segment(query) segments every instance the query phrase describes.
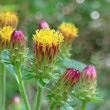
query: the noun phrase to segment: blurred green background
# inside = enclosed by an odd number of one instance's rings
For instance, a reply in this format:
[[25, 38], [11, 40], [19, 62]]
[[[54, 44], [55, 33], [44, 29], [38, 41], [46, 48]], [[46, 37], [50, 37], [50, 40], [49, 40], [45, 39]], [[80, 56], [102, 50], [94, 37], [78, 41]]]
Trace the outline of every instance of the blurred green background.
[[[104, 102], [100, 103], [94, 103], [88, 104], [88, 106], [87, 110], [110, 110], [110, 0], [0, 0], [0, 11], [5, 10], [9, 10], [16, 11], [19, 18], [18, 30], [19, 29], [21, 29], [27, 37], [27, 41], [28, 41], [27, 45], [32, 49], [29, 49], [33, 52], [32, 34], [34, 34], [36, 29], [38, 28], [38, 24], [43, 20], [47, 21], [49, 24], [51, 28], [53, 28], [57, 29], [59, 25], [60, 25], [62, 21], [74, 23], [79, 29], [79, 36], [74, 42], [72, 46], [73, 47], [71, 51], [72, 55], [71, 58], [73, 58], [86, 64], [90, 64], [95, 65], [97, 70], [98, 76], [98, 86], [100, 96], [103, 97]], [[7, 104], [10, 104], [11, 102], [12, 97], [19, 94], [17, 83], [15, 83], [15, 81], [14, 77], [10, 77], [10, 74], [8, 74], [7, 81], [9, 82], [7, 85]], [[30, 95], [30, 85], [31, 87], [30, 82], [35, 84], [35, 81], [31, 80], [33, 81], [26, 81], [28, 96], [30, 96], [30, 103], [32, 99]], [[45, 99], [44, 98], [43, 102], [45, 106], [47, 103]], [[33, 86], [34, 90], [36, 90], [35, 86]]]

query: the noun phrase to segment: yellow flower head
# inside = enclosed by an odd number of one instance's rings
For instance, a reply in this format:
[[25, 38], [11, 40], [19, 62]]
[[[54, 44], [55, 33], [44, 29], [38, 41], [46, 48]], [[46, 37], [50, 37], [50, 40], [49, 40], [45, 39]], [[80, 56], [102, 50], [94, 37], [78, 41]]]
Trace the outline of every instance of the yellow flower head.
[[[47, 73], [52, 72], [53, 68], [52, 70], [52, 65], [53, 67], [56, 60], [59, 50], [64, 38], [62, 34], [59, 31], [51, 30], [48, 28], [47, 29], [43, 29], [37, 30], [35, 35], [33, 35], [34, 47], [34, 72], [37, 73], [40, 78], [43, 77], [41, 78], [45, 77], [49, 78], [50, 75]], [[38, 71], [41, 70], [45, 72], [42, 74]], [[46, 68], [46, 73], [45, 71]]]
[[68, 36], [77, 37], [78, 36], [77, 32], [78, 34], [78, 28], [76, 28], [74, 24], [68, 23], [63, 22], [59, 27], [59, 30], [63, 33], [64, 37], [70, 37]]
[[0, 30], [0, 39], [1, 41], [0, 42], [6, 43], [4, 42], [10, 42], [11, 36], [14, 30], [15, 29], [9, 26], [5, 26], [7, 27], [2, 27], [4, 28]]
[[16, 27], [18, 23], [18, 16], [17, 18], [16, 13], [10, 11], [6, 11], [6, 10], [0, 13], [0, 27], [8, 26], [12, 26], [13, 28], [17, 28]]
[[42, 30], [37, 30], [35, 35], [33, 35], [33, 38], [34, 42], [38, 44], [39, 45], [40, 44], [45, 48], [47, 46], [51, 47], [53, 44], [55, 46], [63, 44], [62, 43], [64, 38], [62, 34], [61, 33], [60, 34], [58, 30], [57, 32], [53, 29], [54, 30], [46, 29], [40, 29]]

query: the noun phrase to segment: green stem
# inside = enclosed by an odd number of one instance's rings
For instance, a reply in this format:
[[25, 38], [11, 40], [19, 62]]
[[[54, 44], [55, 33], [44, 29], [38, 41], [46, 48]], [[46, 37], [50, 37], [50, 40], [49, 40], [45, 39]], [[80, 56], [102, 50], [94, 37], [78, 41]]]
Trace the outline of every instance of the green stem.
[[5, 103], [6, 89], [6, 71], [3, 63], [1, 61], [0, 63], [0, 92], [1, 90], [0, 99], [0, 108], [3, 110], [5, 110]]
[[19, 87], [19, 88], [22, 96], [25, 104], [26, 110], [31, 110], [29, 104], [26, 93], [24, 86], [24, 84], [21, 78], [22, 78], [21, 70], [19, 66], [17, 69], [16, 67], [18, 76], [19, 84], [18, 83]]
[[42, 88], [40, 86], [38, 89], [37, 99], [37, 103], [36, 110], [40, 110], [40, 106], [42, 93]]
[[36, 105], [37, 101], [37, 94], [39, 93], [36, 92], [32, 105], [31, 109], [32, 107], [32, 110], [35, 110]]
[[51, 103], [50, 106], [49, 110], [55, 110], [53, 109], [57, 106], [56, 105], [55, 103]]
[[87, 102], [83, 102], [82, 100], [82, 104], [81, 108], [80, 106], [81, 110], [85, 110], [87, 105]]

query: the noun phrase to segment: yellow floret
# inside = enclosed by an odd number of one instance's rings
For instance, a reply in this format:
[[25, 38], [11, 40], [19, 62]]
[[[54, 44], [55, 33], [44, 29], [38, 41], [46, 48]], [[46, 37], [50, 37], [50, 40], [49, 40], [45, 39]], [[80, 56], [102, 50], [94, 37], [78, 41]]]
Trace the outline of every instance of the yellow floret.
[[11, 36], [14, 30], [15, 29], [10, 26], [5, 26], [7, 27], [2, 27], [4, 28], [0, 30], [0, 37], [2, 41], [3, 42], [10, 42]]
[[52, 46], [52, 44], [56, 46], [59, 45], [61, 45], [64, 39], [63, 35], [61, 33], [60, 34], [58, 30], [57, 32], [53, 29], [54, 30], [46, 29], [42, 29], [40, 30], [36, 30], [36, 34], [34, 35], [33, 36], [34, 43], [35, 42], [39, 44], [37, 45], [42, 44], [43, 47], [50, 46], [48, 47]]
[[66, 36], [64, 37], [68, 36], [67, 37], [71, 35], [74, 37], [77, 37], [78, 36], [77, 32], [78, 34], [78, 28], [76, 28], [74, 24], [68, 23], [63, 22], [59, 27], [59, 30], [65, 34]]
[[10, 11], [6, 11], [6, 10], [0, 13], [0, 23], [1, 27], [6, 26], [12, 26], [17, 24], [18, 22], [18, 16], [17, 18], [16, 13]]

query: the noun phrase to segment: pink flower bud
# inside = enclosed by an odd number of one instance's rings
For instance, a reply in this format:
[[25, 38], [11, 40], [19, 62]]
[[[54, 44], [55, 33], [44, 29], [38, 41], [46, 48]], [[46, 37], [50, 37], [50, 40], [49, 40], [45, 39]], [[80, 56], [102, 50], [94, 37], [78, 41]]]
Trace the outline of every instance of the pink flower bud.
[[44, 29], [49, 28], [50, 28], [47, 22], [46, 21], [42, 21], [41, 23], [40, 21], [39, 28], [40, 29], [46, 28]]
[[19, 103], [21, 101], [19, 97], [18, 96], [14, 96], [16, 97], [13, 97], [12, 102], [15, 103]]
[[79, 80], [80, 74], [81, 73], [77, 70], [73, 69], [68, 69], [61, 77], [57, 83], [56, 84], [52, 91], [53, 91], [52, 95], [50, 96], [54, 98], [52, 99], [55, 99], [56, 102], [59, 103], [62, 101], [66, 101], [68, 97], [71, 93], [73, 89]]
[[85, 67], [81, 74], [79, 84], [78, 92], [78, 96], [80, 100], [88, 100], [88, 101], [94, 98], [95, 97], [96, 87], [97, 77], [97, 73], [95, 67], [93, 65], [89, 65]]
[[10, 44], [10, 51], [11, 49], [10, 59], [12, 60], [12, 64], [15, 65], [19, 63], [19, 64], [23, 63], [26, 59], [27, 55], [26, 44], [25, 38], [23, 32], [20, 30], [15, 30], [12, 34]]
[[87, 80], [92, 81], [96, 81], [97, 79], [97, 75], [95, 67], [91, 65], [87, 65], [89, 66], [86, 66], [82, 72], [81, 76], [82, 80], [85, 80], [83, 81]]
[[10, 108], [8, 108], [8, 110], [13, 110]]
[[19, 43], [23, 42], [25, 45], [25, 38], [23, 32], [20, 30], [16, 30], [12, 33], [11, 42], [15, 43]]
[[22, 110], [22, 102], [20, 98], [21, 97], [15, 96], [12, 98], [12, 106], [13, 110]]

